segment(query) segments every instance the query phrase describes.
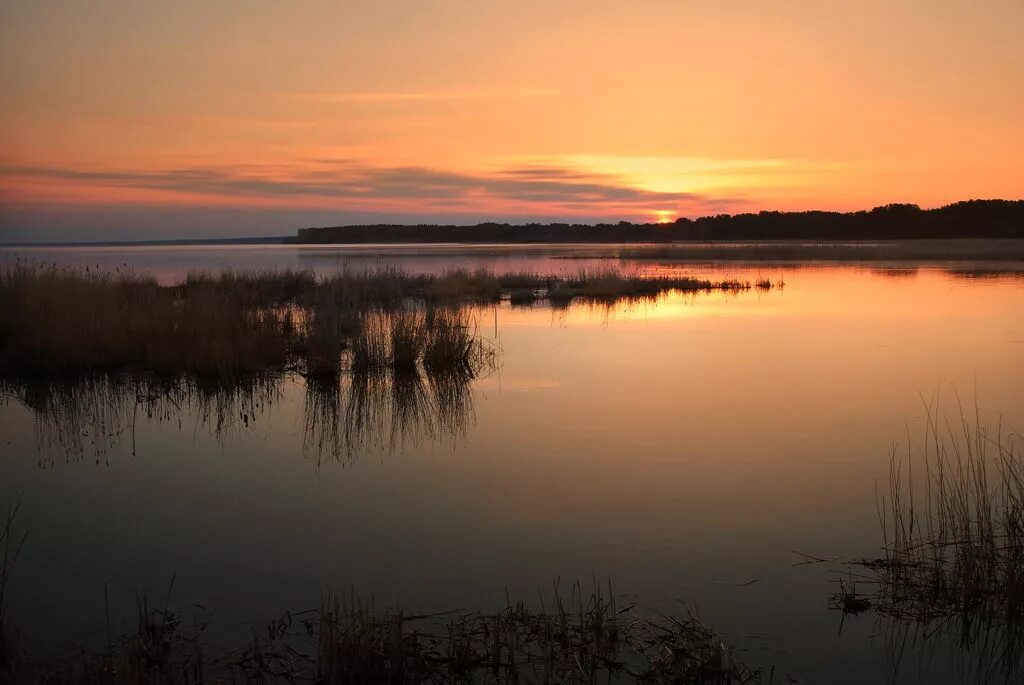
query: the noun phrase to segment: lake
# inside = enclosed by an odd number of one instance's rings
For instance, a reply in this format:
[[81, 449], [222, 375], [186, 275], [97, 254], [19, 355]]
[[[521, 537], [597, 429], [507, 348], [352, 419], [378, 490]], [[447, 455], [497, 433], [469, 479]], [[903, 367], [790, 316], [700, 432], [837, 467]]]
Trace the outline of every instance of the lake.
[[[948, 641], [908, 642], [903, 660], [894, 666], [893, 636], [871, 613], [845, 616], [828, 605], [849, 560], [880, 555], [877, 495], [888, 487], [891, 452], [919, 442], [929, 401], [1011, 431], [1024, 431], [1024, 278], [1014, 273], [956, 273], [940, 266], [652, 264], [623, 265], [626, 270], [785, 282], [769, 291], [670, 293], [651, 301], [516, 307], [507, 302], [472, 309], [479, 333], [499, 350], [498, 367], [440, 401], [395, 400], [392, 388], [342, 388], [345, 407], [358, 389], [370, 408], [340, 418], [297, 376], [255, 397], [137, 411], [138, 398], [85, 393], [47, 416], [12, 395], [0, 406], [2, 495], [23, 501], [18, 523], [30, 533], [9, 588], [10, 617], [31, 644], [102, 643], [107, 603], [118, 626], [131, 626], [137, 593], [163, 596], [173, 575], [175, 600], [207, 607], [225, 636], [290, 610], [312, 608], [329, 587], [416, 611], [500, 607], [507, 596], [533, 598], [555, 580], [606, 580], [654, 610], [683, 597], [751, 663], [768, 665], [807, 682], [962, 682], [970, 679], [964, 654]], [[113, 268], [123, 265], [173, 283], [192, 270], [292, 267], [318, 271], [386, 266], [433, 273], [457, 266], [564, 273], [619, 264], [603, 258], [619, 246], [487, 246], [33, 248], [3, 251], [1, 261], [23, 258]]]

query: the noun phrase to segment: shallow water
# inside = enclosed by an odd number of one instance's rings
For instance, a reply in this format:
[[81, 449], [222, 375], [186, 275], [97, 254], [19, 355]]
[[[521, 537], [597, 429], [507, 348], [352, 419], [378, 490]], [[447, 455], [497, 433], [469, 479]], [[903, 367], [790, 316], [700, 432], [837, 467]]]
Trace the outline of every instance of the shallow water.
[[[921, 431], [925, 401], [937, 394], [946, 406], [964, 405], [1005, 430], [1024, 430], [1024, 282], [1017, 277], [965, 278], [932, 268], [895, 272], [854, 267], [648, 266], [722, 277], [784, 279], [784, 289], [665, 297], [653, 302], [596, 306], [512, 308], [507, 303], [475, 310], [480, 333], [500, 346], [500, 369], [467, 385], [463, 403], [445, 418], [399, 404], [384, 386], [373, 411], [355, 421], [364, 434], [350, 449], [328, 449], [309, 420], [326, 414], [300, 379], [285, 381], [269, 404], [227, 408], [223, 425], [188, 403], [148, 418], [131, 396], [121, 416], [108, 415], [105, 430], [122, 434], [98, 443], [64, 418], [64, 437], [13, 397], [0, 408], [0, 476], [5, 496], [21, 497], [30, 538], [11, 582], [11, 619], [35, 644], [95, 640], [103, 628], [105, 583], [120, 621], [130, 620], [137, 591], [162, 596], [173, 573], [175, 598], [208, 606], [224, 631], [317, 603], [325, 588], [345, 589], [411, 610], [498, 606], [506, 595], [530, 598], [554, 579], [611, 578], [616, 591], [637, 595], [642, 605], [664, 609], [670, 595], [695, 601], [704, 620], [746, 651], [743, 658], [811, 682], [868, 683], [892, 676], [886, 634], [869, 614], [845, 619], [827, 607], [842, 565], [839, 561], [795, 566], [807, 555], [838, 560], [877, 555], [881, 540], [876, 511], [876, 484], [886, 484], [891, 449]], [[548, 264], [577, 270], [578, 262], [513, 251], [481, 257], [378, 255], [366, 258], [428, 270], [462, 264], [547, 271]], [[943, 643], [909, 651], [894, 679], [900, 682], [959, 682], [955, 649]], [[144, 254], [131, 264], [171, 280], [193, 268], [230, 266], [229, 248], [186, 257]], [[234, 266], [321, 264], [294, 251], [250, 251], [270, 260]], [[86, 258], [107, 265], [136, 258], [96, 250]], [[83, 452], [65, 449], [71, 436], [82, 438]]]

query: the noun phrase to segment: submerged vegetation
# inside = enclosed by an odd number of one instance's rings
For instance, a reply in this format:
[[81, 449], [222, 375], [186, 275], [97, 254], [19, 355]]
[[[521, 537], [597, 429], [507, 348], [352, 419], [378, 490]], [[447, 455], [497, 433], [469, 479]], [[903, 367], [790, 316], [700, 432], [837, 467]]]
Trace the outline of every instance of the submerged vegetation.
[[255, 374], [292, 371], [315, 376], [383, 368], [473, 371], [494, 356], [476, 333], [467, 304], [498, 301], [514, 292], [564, 302], [576, 299], [595, 301], [650, 297], [670, 291], [746, 290], [752, 285], [737, 281], [712, 282], [701, 279], [629, 276], [610, 271], [559, 277], [522, 273], [497, 275], [487, 271], [452, 271], [438, 276], [412, 275], [389, 269], [364, 272], [341, 272], [321, 279], [308, 272], [282, 271], [194, 275], [175, 286], [160, 286], [150, 278], [127, 272], [95, 272], [85, 269], [19, 264], [0, 271], [0, 372], [8, 374], [56, 374], [128, 371], [159, 375], [184, 374], [220, 382], [239, 380]]
[[911, 626], [922, 640], [940, 636], [957, 641], [962, 649], [977, 656], [974, 668], [983, 670], [988, 681], [998, 672], [1013, 682], [1024, 670], [1024, 472], [1020, 435], [986, 431], [976, 413], [973, 422], [962, 414], [953, 420], [935, 406], [928, 406], [926, 428], [919, 451], [902, 460], [892, 455], [888, 496], [879, 497], [879, 517], [883, 537], [882, 558], [856, 560], [831, 602], [846, 615], [871, 611], [905, 633]]
[[553, 593], [536, 608], [508, 599], [505, 608], [493, 613], [470, 612], [408, 613], [398, 609], [380, 610], [351, 596], [328, 595], [318, 608], [286, 614], [253, 628], [251, 641], [240, 648], [218, 652], [204, 640], [211, 618], [195, 608], [153, 607], [144, 599], [138, 601], [136, 630], [94, 652], [78, 648], [55, 662], [37, 663], [23, 655], [8, 665], [7, 674], [19, 682], [104, 683], [309, 682], [327, 685], [350, 683], [588, 683], [627, 679], [632, 682], [720, 685], [767, 682], [769, 675], [747, 666], [684, 603], [678, 616], [642, 613], [633, 602], [604, 591], [597, 585], [587, 594], [577, 582], [566, 594], [556, 581]]

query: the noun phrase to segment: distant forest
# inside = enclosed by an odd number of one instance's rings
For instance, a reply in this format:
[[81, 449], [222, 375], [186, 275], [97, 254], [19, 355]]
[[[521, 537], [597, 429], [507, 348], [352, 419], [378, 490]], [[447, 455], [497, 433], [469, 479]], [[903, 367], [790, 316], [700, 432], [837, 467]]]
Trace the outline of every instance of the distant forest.
[[727, 240], [873, 240], [961, 238], [1024, 238], [1024, 200], [969, 200], [926, 211], [914, 204], [891, 204], [864, 211], [844, 213], [821, 211], [791, 212], [768, 211], [730, 215], [705, 216], [694, 220], [683, 218], [667, 224], [622, 222], [606, 224], [531, 223], [527, 224], [484, 223], [473, 225], [359, 225], [300, 229], [293, 241], [301, 243], [459, 242], [527, 243], [532, 242], [653, 242]]

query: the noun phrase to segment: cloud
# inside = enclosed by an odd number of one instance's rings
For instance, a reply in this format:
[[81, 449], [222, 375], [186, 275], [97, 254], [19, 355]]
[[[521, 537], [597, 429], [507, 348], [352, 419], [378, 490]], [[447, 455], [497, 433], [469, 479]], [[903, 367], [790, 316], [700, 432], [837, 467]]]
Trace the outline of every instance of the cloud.
[[384, 103], [466, 101], [500, 100], [551, 96], [558, 94], [555, 90], [534, 88], [501, 88], [499, 89], [470, 89], [439, 91], [377, 91], [304, 94], [305, 98], [320, 101], [344, 103]]
[[[192, 167], [150, 171], [75, 169], [23, 166], [0, 167], [0, 178], [23, 185], [59, 188], [65, 186], [95, 191], [97, 196], [110, 197], [112, 191], [131, 190], [211, 198], [228, 203], [272, 202], [279, 205], [360, 208], [420, 207], [425, 214], [435, 207], [462, 208], [468, 211], [506, 213], [616, 215], [620, 218], [649, 216], [652, 211], [672, 209], [689, 213], [717, 212], [743, 203], [737, 197], [713, 197], [696, 193], [659, 191], [637, 187], [617, 177], [564, 168], [532, 165], [502, 169], [486, 173], [464, 173], [419, 166], [375, 167], [348, 161], [331, 161], [299, 167], [264, 167], [248, 166], [236, 168]], [[5, 199], [17, 201], [17, 196], [8, 189]]]

